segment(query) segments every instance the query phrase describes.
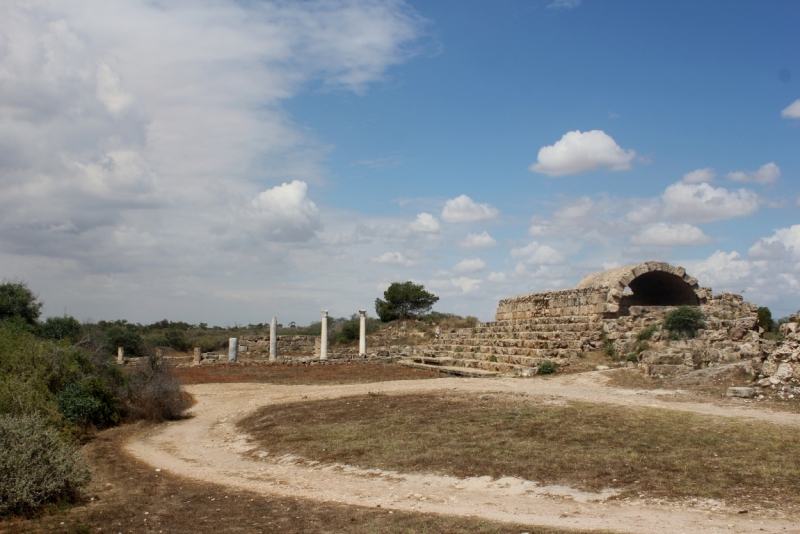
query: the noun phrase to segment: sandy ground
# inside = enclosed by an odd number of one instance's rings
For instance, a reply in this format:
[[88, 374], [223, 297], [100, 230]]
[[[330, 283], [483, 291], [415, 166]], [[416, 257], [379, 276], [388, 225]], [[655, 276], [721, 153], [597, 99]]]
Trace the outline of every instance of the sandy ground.
[[675, 391], [615, 389], [604, 385], [607, 378], [595, 372], [549, 378], [525, 379], [504, 378], [484, 379], [454, 378], [327, 386], [280, 386], [265, 384], [205, 384], [186, 387], [197, 399], [192, 418], [163, 425], [134, 437], [126, 446], [131, 453], [159, 469], [200, 480], [263, 493], [394, 509], [479, 517], [494, 520], [565, 528], [598, 529], [637, 533], [800, 532], [800, 518], [786, 516], [778, 512], [744, 514], [713, 501], [679, 503], [607, 500], [614, 490], [593, 494], [566, 487], [542, 487], [534, 482], [511, 478], [491, 480], [487, 477], [461, 479], [453, 477], [357, 469], [346, 466], [317, 464], [290, 457], [252, 459], [243, 454], [251, 450], [245, 436], [236, 431], [235, 421], [259, 407], [308, 400], [317, 400], [379, 392], [389, 395], [417, 392], [516, 392], [592, 402], [658, 407], [727, 417], [746, 418], [774, 423], [800, 426], [800, 415], [753, 408], [677, 401]]

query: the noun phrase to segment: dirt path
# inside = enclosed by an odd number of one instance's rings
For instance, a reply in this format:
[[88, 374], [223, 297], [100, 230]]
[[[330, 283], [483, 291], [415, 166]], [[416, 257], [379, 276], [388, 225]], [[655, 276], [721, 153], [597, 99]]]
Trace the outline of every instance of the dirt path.
[[277, 386], [265, 384], [207, 384], [188, 387], [197, 400], [193, 418], [161, 426], [132, 440], [127, 447], [131, 453], [155, 467], [189, 477], [252, 491], [367, 506], [467, 516], [480, 516], [488, 519], [566, 528], [595, 529], [642, 533], [663, 532], [800, 532], [798, 519], [776, 513], [764, 515], [743, 514], [708, 503], [707, 507], [664, 503], [605, 501], [613, 492], [592, 494], [565, 487], [542, 487], [533, 482], [510, 478], [491, 481], [488, 477], [467, 479], [430, 475], [413, 475], [338, 466], [314, 465], [289, 457], [252, 460], [242, 454], [251, 448], [234, 427], [237, 419], [259, 407], [299, 401], [326, 399], [377, 392], [393, 394], [455, 390], [466, 392], [516, 392], [537, 395], [551, 395], [573, 400], [666, 408], [719, 416], [743, 418], [800, 426], [800, 414], [687, 402], [674, 402], [674, 391], [613, 389], [603, 385], [607, 379], [597, 372], [543, 379], [476, 379], [454, 378], [328, 386]]

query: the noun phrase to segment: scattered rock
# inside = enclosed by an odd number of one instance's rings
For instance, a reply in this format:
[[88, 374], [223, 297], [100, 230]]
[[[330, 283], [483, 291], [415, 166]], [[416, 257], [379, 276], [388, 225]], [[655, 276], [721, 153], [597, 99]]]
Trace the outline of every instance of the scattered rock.
[[751, 387], [728, 387], [726, 394], [729, 397], [734, 397], [751, 398], [755, 396], [755, 389]]

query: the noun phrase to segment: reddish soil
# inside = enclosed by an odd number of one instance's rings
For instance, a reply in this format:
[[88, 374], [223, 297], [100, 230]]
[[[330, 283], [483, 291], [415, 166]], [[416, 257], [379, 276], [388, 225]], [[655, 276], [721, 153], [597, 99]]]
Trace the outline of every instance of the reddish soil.
[[398, 380], [414, 380], [430, 378], [442, 378], [447, 376], [441, 373], [411, 368], [389, 363], [369, 363], [349, 362], [323, 365], [261, 364], [219, 364], [181, 367], [175, 368], [175, 373], [181, 384], [236, 383], [265, 383], [285, 385], [321, 385], [371, 383]]

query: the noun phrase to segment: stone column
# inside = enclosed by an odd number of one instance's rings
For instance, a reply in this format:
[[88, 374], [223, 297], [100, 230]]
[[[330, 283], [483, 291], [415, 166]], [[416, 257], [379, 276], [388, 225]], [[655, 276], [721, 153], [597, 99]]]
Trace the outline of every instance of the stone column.
[[238, 341], [239, 341], [237, 337], [229, 338], [229, 362], [238, 362]]
[[270, 324], [270, 352], [269, 361], [274, 363], [277, 359], [277, 318], [273, 317]]
[[124, 364], [124, 348], [122, 347], [118, 347], [117, 356], [117, 363], [120, 364]]
[[366, 310], [359, 310], [360, 320], [359, 346], [359, 355], [366, 358]]
[[327, 326], [328, 310], [322, 310], [321, 328], [320, 351], [320, 360], [328, 360], [328, 349], [327, 330]]
[[193, 364], [195, 365], [199, 365], [201, 361], [201, 350], [199, 347], [195, 347], [193, 351]]

